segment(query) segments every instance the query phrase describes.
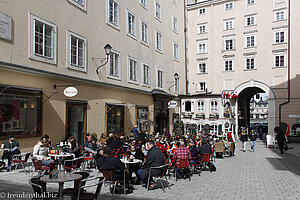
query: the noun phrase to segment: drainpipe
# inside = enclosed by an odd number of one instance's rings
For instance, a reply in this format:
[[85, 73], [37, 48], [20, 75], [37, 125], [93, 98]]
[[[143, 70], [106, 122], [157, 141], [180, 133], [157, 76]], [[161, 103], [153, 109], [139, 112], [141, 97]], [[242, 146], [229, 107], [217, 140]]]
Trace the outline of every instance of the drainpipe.
[[290, 0], [288, 0], [288, 63], [287, 67], [288, 83], [288, 100], [285, 102], [280, 104], [279, 107], [279, 127], [280, 127], [282, 120], [281, 113], [282, 115], [282, 106], [287, 104], [290, 103], [290, 37], [291, 33], [290, 22], [291, 17], [290, 16], [290, 7], [291, 9], [290, 2], [291, 4]]
[[186, 8], [187, 10], [186, 4], [186, 0], [184, 0], [184, 44], [185, 52], [184, 50], [185, 54], [185, 75], [186, 91], [186, 95], [188, 95], [189, 94], [188, 89], [188, 79], [187, 64], [187, 29], [186, 25], [188, 24], [186, 24], [187, 16], [186, 17], [187, 13]]

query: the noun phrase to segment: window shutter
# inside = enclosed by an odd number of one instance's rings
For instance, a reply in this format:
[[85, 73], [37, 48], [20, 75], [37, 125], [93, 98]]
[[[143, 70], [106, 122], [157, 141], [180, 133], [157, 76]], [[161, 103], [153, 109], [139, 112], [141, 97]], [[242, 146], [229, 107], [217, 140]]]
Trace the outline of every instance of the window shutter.
[[182, 102], [181, 108], [182, 112], [185, 112], [185, 102]]
[[218, 135], [221, 135], [222, 129], [222, 124], [219, 124], [218, 127]]
[[191, 105], [191, 112], [194, 113], [195, 111], [195, 104], [192, 100]]

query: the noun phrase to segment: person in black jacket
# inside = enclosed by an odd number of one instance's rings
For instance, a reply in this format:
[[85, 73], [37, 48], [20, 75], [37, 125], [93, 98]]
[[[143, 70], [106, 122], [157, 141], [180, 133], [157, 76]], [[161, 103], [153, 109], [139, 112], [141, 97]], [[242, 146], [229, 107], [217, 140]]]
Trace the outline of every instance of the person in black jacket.
[[248, 136], [246, 130], [246, 128], [245, 127], [241, 127], [240, 139], [242, 143], [243, 152], [247, 151], [246, 150], [246, 145], [248, 140]]
[[207, 140], [203, 140], [202, 143], [202, 144], [203, 145], [199, 146], [198, 151], [198, 153], [200, 156], [199, 160], [201, 161], [205, 153], [207, 153], [212, 154], [212, 150], [210, 145], [209, 145]]
[[283, 149], [285, 141], [286, 141], [285, 136], [283, 132], [280, 127], [276, 127], [275, 126], [274, 131], [276, 135], [276, 140], [277, 140], [281, 155], [282, 154], [284, 153]]
[[254, 130], [255, 129], [252, 129], [249, 136], [251, 143], [251, 151], [254, 152], [255, 150], [255, 145], [257, 137], [257, 135]]
[[86, 140], [82, 147], [82, 150], [85, 150], [85, 153], [88, 153], [93, 155], [93, 156], [97, 154], [96, 148], [97, 150], [97, 145], [95, 141], [93, 140], [91, 135], [88, 133], [86, 133]]
[[11, 166], [11, 162], [14, 155], [22, 153], [20, 151], [20, 147], [18, 142], [16, 141], [15, 140], [15, 136], [12, 134], [11, 133], [8, 137], [8, 141], [4, 142], [3, 144], [3, 148], [6, 149], [3, 154], [2, 159], [2, 160], [7, 159], [8, 159], [8, 162], [7, 171], [10, 171]]
[[[149, 172], [150, 167], [157, 167], [165, 164], [165, 160], [163, 155], [159, 148], [158, 149], [155, 145], [155, 143], [153, 140], [149, 140], [146, 144], [147, 144], [148, 151], [146, 159], [138, 173], [139, 176], [146, 185], [146, 189], [148, 187], [147, 184]], [[150, 176], [160, 176], [162, 173], [162, 169], [152, 169], [151, 172]], [[152, 178], [150, 180], [150, 189], [152, 189], [154, 187], [156, 183], [154, 182]]]

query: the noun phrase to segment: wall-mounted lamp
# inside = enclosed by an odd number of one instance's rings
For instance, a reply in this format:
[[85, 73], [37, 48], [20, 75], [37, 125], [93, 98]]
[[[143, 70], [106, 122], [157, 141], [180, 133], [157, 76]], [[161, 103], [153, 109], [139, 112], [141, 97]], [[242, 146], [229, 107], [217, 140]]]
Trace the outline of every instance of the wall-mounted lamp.
[[[106, 44], [104, 48], [106, 56], [107, 57], [103, 59], [102, 57], [102, 59], [100, 58], [98, 59], [101, 59], [101, 62], [105, 62], [104, 63], [97, 67], [96, 71], [97, 75], [99, 72], [99, 68], [107, 64], [109, 57], [109, 56], [111, 52], [112, 47], [108, 44]], [[94, 57], [93, 59], [95, 59]]]

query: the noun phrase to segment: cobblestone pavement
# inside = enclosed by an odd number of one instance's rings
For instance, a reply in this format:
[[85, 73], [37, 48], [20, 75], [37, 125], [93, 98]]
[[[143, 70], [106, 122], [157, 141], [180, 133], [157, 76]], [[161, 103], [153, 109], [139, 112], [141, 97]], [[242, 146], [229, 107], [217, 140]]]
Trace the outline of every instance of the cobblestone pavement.
[[[230, 158], [226, 157], [222, 159], [216, 159], [215, 165], [218, 171], [211, 173], [208, 171], [204, 171], [201, 176], [193, 175], [191, 181], [187, 179], [181, 179], [177, 181], [172, 177], [169, 181], [171, 184], [170, 189], [166, 188], [166, 194], [160, 188], [153, 190], [147, 191], [141, 186], [135, 186], [136, 188], [132, 194], [122, 195], [113, 195], [109, 194], [108, 186], [103, 187], [100, 194], [99, 199], [114, 199], [118, 200], [123, 199], [133, 200], [156, 199], [160, 199], [207, 200], [213, 199], [240, 200], [246, 199], [255, 200], [265, 199], [276, 200], [282, 199], [293, 200], [300, 200], [300, 192], [299, 188], [300, 182], [300, 176], [292, 170], [285, 166], [285, 157], [289, 156], [288, 154], [281, 156], [276, 152], [280, 150], [267, 149], [261, 141], [256, 143], [256, 152], [244, 152], [240, 151], [241, 147], [239, 143], [237, 147], [235, 156]], [[30, 177], [20, 170], [15, 170], [11, 172], [0, 172], [0, 199], [5, 195], [7, 196], [1, 199], [8, 199], [8, 192], [13, 193], [33, 193], [28, 181]], [[47, 186], [48, 191], [57, 191], [58, 185], [54, 183]], [[73, 185], [66, 182], [65, 187]], [[92, 174], [98, 173], [95, 171], [91, 171]], [[247, 147], [250, 148], [250, 141]], [[299, 159], [298, 156], [293, 159]]]

